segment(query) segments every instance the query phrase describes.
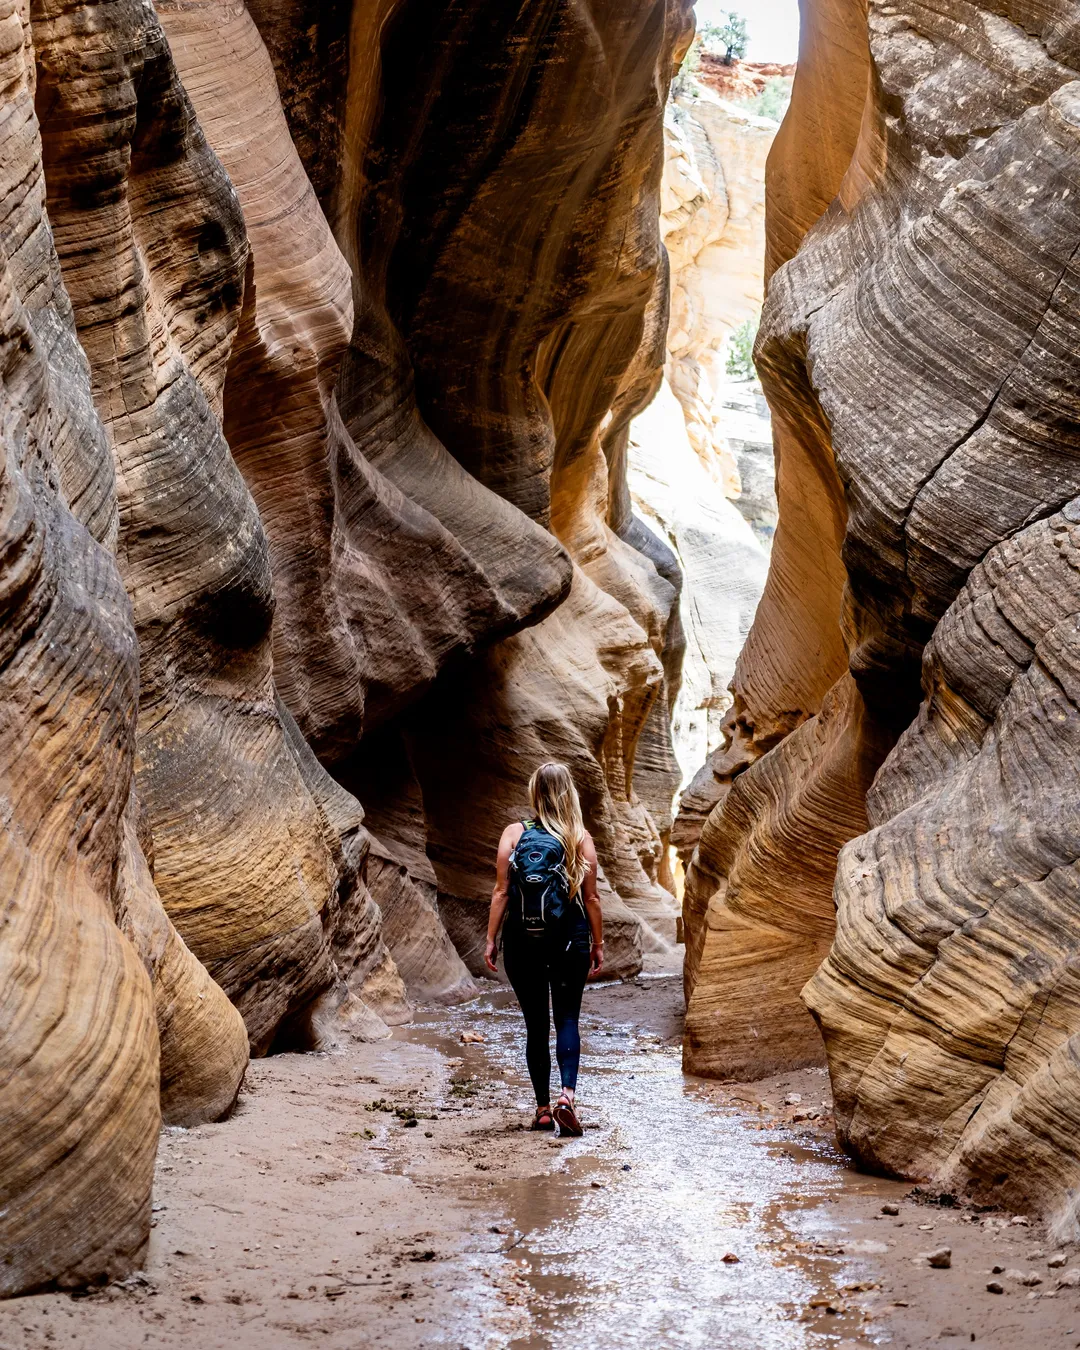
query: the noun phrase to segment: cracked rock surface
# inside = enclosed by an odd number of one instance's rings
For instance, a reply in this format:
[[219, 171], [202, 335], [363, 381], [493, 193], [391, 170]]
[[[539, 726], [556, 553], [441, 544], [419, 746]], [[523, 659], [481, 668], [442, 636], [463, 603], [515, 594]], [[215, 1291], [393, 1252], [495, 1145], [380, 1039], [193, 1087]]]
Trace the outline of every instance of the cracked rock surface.
[[986, 1201], [1030, 1205], [1070, 1232], [1080, 1156], [1075, 1144], [1077, 1002], [1070, 987], [1078, 940], [1076, 780], [1077, 684], [1076, 494], [1080, 491], [1077, 252], [1080, 247], [1080, 59], [1064, 5], [1032, 14], [979, 8], [870, 5], [867, 26], [855, 4], [812, 5], [791, 110], [770, 165], [770, 289], [756, 356], [778, 431], [780, 516], [767, 590], [735, 677], [735, 727], [688, 880], [688, 1065], [706, 1073], [757, 1072], [814, 1060], [822, 1051], [799, 989], [825, 1039], [841, 1140], [863, 1163], [905, 1176], [927, 1176]]

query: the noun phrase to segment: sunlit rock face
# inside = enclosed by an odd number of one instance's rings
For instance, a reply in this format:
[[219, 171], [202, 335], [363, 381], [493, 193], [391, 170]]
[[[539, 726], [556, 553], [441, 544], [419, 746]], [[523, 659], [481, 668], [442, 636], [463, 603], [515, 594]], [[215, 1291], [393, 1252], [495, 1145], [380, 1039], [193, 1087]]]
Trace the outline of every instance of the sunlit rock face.
[[[661, 693], [664, 651], [675, 589], [625, 530], [625, 425], [658, 381], [665, 296], [657, 224], [663, 100], [673, 54], [689, 37], [684, 5], [506, 7], [410, 4], [356, 9], [346, 51], [338, 45], [339, 16], [265, 3], [250, 7], [273, 59], [291, 132], [353, 277], [354, 325], [335, 390], [333, 537], [347, 545], [348, 573], [327, 576], [325, 602], [341, 612], [358, 593], [351, 572], [370, 565], [381, 595], [350, 610], [355, 637], [340, 687], [316, 696], [310, 657], [283, 692], [325, 762], [378, 813], [379, 873], [375, 894], [389, 909], [404, 903], [428, 926], [434, 898], [474, 974], [491, 886], [490, 862], [503, 824], [526, 811], [525, 784], [537, 761], [564, 758], [578, 777], [610, 893], [614, 968], [628, 973], [639, 963], [641, 945], [663, 945], [675, 934], [671, 896], [658, 885], [662, 854], [659, 832], [632, 786], [638, 737]], [[429, 944], [423, 962], [436, 993], [457, 988], [464, 974], [453, 960], [436, 976]], [[299, 557], [308, 540], [283, 522], [279, 551]]]
[[762, 299], [765, 231], [765, 158], [778, 125], [721, 99], [704, 83], [691, 83], [690, 91], [668, 105], [665, 121], [665, 161], [661, 195], [661, 231], [669, 257], [671, 302], [663, 385], [654, 400], [635, 420], [630, 431], [630, 487], [638, 517], [670, 547], [682, 576], [680, 618], [683, 661], [671, 698], [671, 735], [665, 726], [662, 740], [674, 743], [678, 786], [683, 787], [678, 818], [662, 834], [687, 865], [716, 794], [711, 760], [722, 749], [732, 697], [729, 686], [763, 587], [776, 514], [772, 443], [767, 407], [755, 381], [734, 378], [727, 370], [729, 340], [737, 326], [756, 319]]
[[767, 556], [750, 525], [709, 474], [688, 438], [683, 410], [666, 380], [651, 405], [636, 419], [631, 430], [630, 485], [636, 509], [642, 520], [673, 548], [682, 574], [681, 619], [685, 642], [680, 685], [672, 717], [673, 742], [680, 765], [690, 769], [701, 764], [723, 741], [724, 718], [732, 700], [727, 688], [751, 624], [767, 572]]
[[685, 413], [689, 440], [707, 470], [729, 497], [738, 497], [741, 485], [738, 461], [728, 440], [729, 420], [725, 406], [727, 343], [733, 331], [747, 319], [756, 318], [762, 303], [765, 242], [765, 163], [778, 125], [774, 121], [752, 115], [721, 99], [704, 84], [694, 86], [696, 97], [684, 95], [671, 103], [665, 125], [667, 156], [663, 186], [661, 227], [671, 266], [671, 314], [667, 342], [667, 377]]
[[[629, 974], [674, 936], [674, 903], [663, 885], [664, 749], [677, 661], [677, 565], [630, 511], [625, 432], [661, 380], [667, 290], [657, 224], [666, 84], [691, 35], [686, 4], [356, 5], [119, 0], [52, 7], [0, 0], [0, 175], [6, 208], [0, 226], [0, 536], [4, 606], [0, 754], [8, 806], [0, 830], [0, 1247], [0, 1294], [123, 1274], [141, 1259], [149, 1234], [151, 1177], [159, 1125], [216, 1119], [234, 1103], [249, 1052], [328, 1044], [345, 1033], [383, 1037], [415, 999], [471, 997], [499, 830], [526, 809], [525, 782], [538, 761], [558, 756], [575, 770], [601, 860], [611, 974]], [[652, 733], [638, 792], [636, 749]]]
[[[692, 866], [689, 1062], [712, 1071], [799, 1061], [813, 1053], [813, 1034], [795, 1002], [800, 970], [813, 975], [804, 995], [825, 1037], [842, 1139], [866, 1164], [1046, 1211], [1069, 1229], [1080, 1166], [1076, 1142], [1075, 1007], [1069, 980], [1077, 945], [1075, 775], [1077, 627], [1075, 495], [1080, 491], [1075, 256], [1080, 245], [1080, 107], [1069, 13], [1051, 8], [1017, 26], [1002, 14], [966, 9], [963, 23], [935, 11], [870, 7], [867, 51], [851, 37], [862, 17], [854, 6], [812, 6], [791, 110], [770, 165], [770, 257], [775, 265], [758, 353], [780, 438], [780, 517], [769, 582], [736, 680], [739, 716], [728, 796], [712, 815]], [[748, 1005], [749, 982], [781, 992], [762, 1019]]]

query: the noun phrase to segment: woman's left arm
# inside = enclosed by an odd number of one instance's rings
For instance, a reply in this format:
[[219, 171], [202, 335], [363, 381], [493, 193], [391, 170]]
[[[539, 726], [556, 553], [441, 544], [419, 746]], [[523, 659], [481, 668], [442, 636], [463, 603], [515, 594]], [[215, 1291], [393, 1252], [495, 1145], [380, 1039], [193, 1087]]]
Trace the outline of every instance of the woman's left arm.
[[582, 886], [582, 894], [591, 931], [592, 940], [589, 977], [595, 977], [602, 970], [604, 958], [603, 925], [603, 917], [597, 889], [598, 862], [594, 843], [590, 834], [586, 833], [581, 846], [582, 855], [587, 865], [586, 871]]
[[521, 831], [520, 824], [511, 824], [505, 828], [500, 840], [497, 859], [497, 877], [490, 906], [485, 953], [485, 964], [492, 973], [496, 973], [497, 938], [508, 903], [508, 887], [509, 861]]

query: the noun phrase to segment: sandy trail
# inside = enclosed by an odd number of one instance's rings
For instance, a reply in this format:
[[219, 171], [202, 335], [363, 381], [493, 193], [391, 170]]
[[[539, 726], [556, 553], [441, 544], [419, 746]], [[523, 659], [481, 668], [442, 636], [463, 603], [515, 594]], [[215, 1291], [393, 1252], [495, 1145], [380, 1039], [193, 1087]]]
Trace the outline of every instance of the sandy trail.
[[[1036, 1227], [907, 1199], [910, 1187], [853, 1173], [832, 1143], [827, 1077], [811, 1070], [744, 1087], [685, 1079], [679, 1070], [680, 984], [670, 977], [588, 989], [583, 1012], [583, 1139], [560, 1141], [521, 1130], [531, 1111], [523, 1076], [521, 1019], [505, 990], [464, 1008], [429, 1012], [388, 1042], [317, 1055], [285, 1055], [255, 1063], [233, 1118], [197, 1130], [164, 1132], [159, 1159], [155, 1226], [146, 1275], [81, 1298], [53, 1293], [0, 1304], [0, 1348], [18, 1350], [61, 1345], [81, 1349], [285, 1350], [315, 1344], [343, 1350], [378, 1346], [604, 1350], [646, 1345], [663, 1350], [809, 1350], [834, 1345], [1077, 1346], [1080, 1342], [1080, 1288], [1056, 1286], [1080, 1255], [1070, 1249], [1061, 1268]], [[921, 1253], [949, 1245], [952, 1268], [931, 1270]], [[462, 1044], [466, 1030], [485, 1040]], [[986, 1292], [996, 1278], [1006, 1292]]]

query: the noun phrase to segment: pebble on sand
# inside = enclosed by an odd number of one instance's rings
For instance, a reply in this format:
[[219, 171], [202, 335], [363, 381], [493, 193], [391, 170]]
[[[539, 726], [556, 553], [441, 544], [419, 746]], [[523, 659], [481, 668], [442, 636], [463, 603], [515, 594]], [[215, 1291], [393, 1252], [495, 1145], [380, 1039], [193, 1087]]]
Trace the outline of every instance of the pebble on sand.
[[952, 1260], [950, 1247], [943, 1247], [925, 1254], [929, 1266], [936, 1269], [946, 1269], [951, 1268]]

